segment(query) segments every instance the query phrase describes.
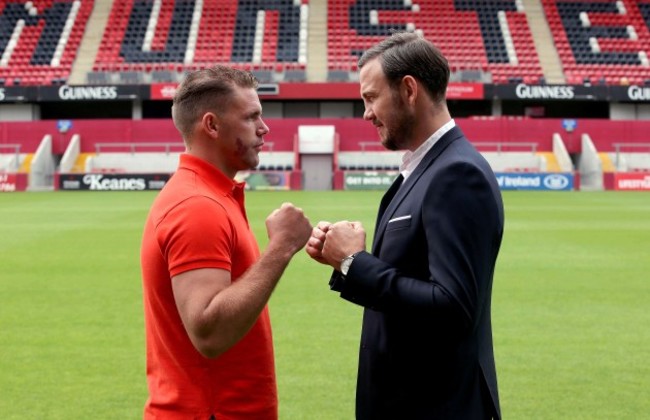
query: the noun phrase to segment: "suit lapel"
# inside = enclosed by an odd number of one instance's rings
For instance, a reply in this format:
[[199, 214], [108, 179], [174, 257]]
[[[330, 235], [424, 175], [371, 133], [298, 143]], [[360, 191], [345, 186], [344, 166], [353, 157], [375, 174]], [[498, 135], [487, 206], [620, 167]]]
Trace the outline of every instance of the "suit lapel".
[[[376, 255], [380, 249], [387, 223], [391, 218], [399, 205], [407, 196], [410, 191], [426, 170], [442, 152], [445, 149], [456, 139], [462, 137], [462, 132], [458, 127], [454, 127], [448, 132], [429, 150], [415, 170], [403, 184], [401, 174], [389, 189], [382, 199], [377, 219], [373, 244], [372, 252]], [[399, 179], [401, 187], [396, 184]]]
[[376, 226], [379, 224], [385, 211], [399, 189], [404, 179], [402, 174], [399, 174], [387, 191], [383, 197], [380, 204], [376, 222]]

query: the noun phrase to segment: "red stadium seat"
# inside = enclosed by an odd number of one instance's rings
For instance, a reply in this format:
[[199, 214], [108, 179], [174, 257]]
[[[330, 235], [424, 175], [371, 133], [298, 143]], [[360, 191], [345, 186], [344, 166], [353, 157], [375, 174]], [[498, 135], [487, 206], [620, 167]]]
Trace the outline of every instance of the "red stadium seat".
[[[0, 0], [0, 14], [4, 17], [3, 21], [13, 23], [21, 20], [26, 23], [20, 32], [16, 31], [16, 26], [9, 28], [12, 33], [20, 34], [16, 40], [16, 45], [9, 58], [7, 67], [0, 71], [0, 77], [8, 76], [5, 84], [14, 83], [16, 79], [20, 79], [20, 85], [50, 85], [54, 79], [65, 80], [69, 77], [72, 65], [77, 56], [82, 34], [84, 33], [94, 2], [93, 0], [80, 0], [78, 10], [72, 0], [62, 0], [55, 3], [48, 0], [34, 0], [30, 2], [33, 8], [31, 12], [26, 8], [27, 1], [18, 1]], [[61, 41], [65, 41], [64, 48], [58, 64], [53, 61], [56, 47]], [[69, 19], [72, 26], [68, 35], [64, 30], [64, 25]], [[44, 31], [47, 19], [48, 33]]]
[[[284, 73], [273, 71], [277, 69], [283, 70], [287, 64], [300, 64], [298, 54], [293, 54], [298, 48], [298, 31], [289, 35], [283, 32], [285, 27], [296, 28], [305, 23], [300, 23], [300, 5], [286, 3], [260, 2], [249, 0], [204, 0], [196, 35], [196, 42], [194, 48], [188, 43], [187, 26], [173, 25], [174, 19], [188, 19], [187, 13], [178, 11], [178, 2], [171, 2], [160, 10], [149, 53], [142, 51], [144, 33], [129, 29], [129, 19], [136, 15], [133, 0], [114, 0], [106, 31], [103, 36], [99, 51], [95, 58], [94, 67], [101, 68], [111, 71], [141, 71], [149, 74], [156, 65], [167, 65], [175, 68], [178, 73], [197, 68], [204, 68], [217, 63], [249, 66], [254, 62], [263, 66], [265, 70], [270, 69], [276, 78]], [[265, 9], [264, 30], [259, 56], [249, 56], [253, 51], [253, 39], [255, 35], [256, 22], [249, 19], [256, 18], [260, 7]], [[151, 9], [144, 9], [145, 16], [137, 15], [138, 20], [148, 22]], [[281, 25], [278, 7], [282, 7], [285, 14]], [[136, 49], [131, 53], [124, 53], [132, 44]], [[245, 28], [236, 33], [236, 25]], [[138, 65], [143, 63], [150, 64], [143, 69]], [[174, 44], [174, 39], [181, 39], [181, 43]], [[137, 37], [131, 38], [135, 32]], [[292, 53], [288, 55], [289, 47]]]
[[[568, 3], [557, 0], [542, 0], [543, 6], [561, 62], [568, 83], [582, 83], [585, 77], [591, 80], [603, 80], [608, 84], [641, 84], [650, 77], [650, 66], [641, 62], [637, 52], [647, 51], [650, 44], [650, 32], [647, 27], [650, 22], [650, 5], [646, 2], [631, 0], [621, 0], [627, 13], [621, 15], [614, 2], [602, 3], [598, 6], [593, 3]], [[581, 45], [588, 45], [587, 38], [592, 36], [597, 39], [601, 52], [595, 52], [590, 49], [583, 51]], [[578, 25], [580, 12], [586, 13], [590, 23], [589, 28]], [[628, 26], [634, 28], [638, 39], [631, 39], [626, 31]], [[641, 14], [641, 6], [647, 11], [648, 24]]]
[[[415, 12], [405, 5], [398, 10], [388, 10], [382, 9], [383, 2], [376, 0], [377, 22], [370, 22], [368, 10], [359, 8], [355, 0], [328, 0], [328, 69], [333, 70], [343, 70], [356, 71], [356, 62], [363, 51], [389, 34], [391, 29], [405, 30], [408, 24], [412, 24], [415, 30], [421, 30], [425, 36], [437, 45], [449, 60], [451, 67], [457, 71], [464, 70], [478, 70], [491, 73], [493, 81], [506, 80], [510, 77], [529, 77], [537, 79], [543, 75], [537, 54], [533, 45], [532, 36], [524, 13], [514, 11], [505, 13], [518, 61], [514, 63], [499, 63], [489, 59], [486, 53], [487, 44], [480, 27], [476, 11], [456, 10], [453, 0], [418, 1], [419, 11]], [[497, 48], [505, 49], [504, 45]]]

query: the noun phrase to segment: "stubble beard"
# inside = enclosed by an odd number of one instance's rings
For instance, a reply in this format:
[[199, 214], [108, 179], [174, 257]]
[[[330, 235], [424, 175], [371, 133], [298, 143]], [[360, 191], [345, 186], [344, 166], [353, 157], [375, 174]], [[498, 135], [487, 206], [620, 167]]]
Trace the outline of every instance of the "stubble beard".
[[259, 164], [259, 155], [256, 150], [252, 147], [246, 147], [244, 142], [241, 138], [237, 137], [236, 142], [236, 155], [239, 160], [243, 163], [242, 166], [245, 166], [240, 170], [251, 170], [257, 168]]
[[[408, 148], [409, 141], [412, 137], [413, 128], [415, 124], [415, 116], [405, 111], [398, 111], [391, 122], [392, 128], [385, 127], [387, 131], [385, 139], [382, 140], [382, 145], [387, 149], [393, 151], [404, 150]], [[404, 109], [401, 103], [395, 109]]]

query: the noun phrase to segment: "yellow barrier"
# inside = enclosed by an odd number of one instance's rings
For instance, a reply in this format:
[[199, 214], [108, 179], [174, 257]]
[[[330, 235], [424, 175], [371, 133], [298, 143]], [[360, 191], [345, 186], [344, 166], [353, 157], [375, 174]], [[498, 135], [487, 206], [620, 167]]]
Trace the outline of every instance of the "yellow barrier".
[[546, 162], [546, 172], [561, 172], [561, 170], [559, 164], [555, 155], [553, 152], [537, 152], [537, 155], [545, 158]]
[[72, 173], [84, 173], [85, 171], [86, 161], [89, 157], [94, 156], [95, 156], [95, 153], [80, 153], [77, 158], [71, 170]]

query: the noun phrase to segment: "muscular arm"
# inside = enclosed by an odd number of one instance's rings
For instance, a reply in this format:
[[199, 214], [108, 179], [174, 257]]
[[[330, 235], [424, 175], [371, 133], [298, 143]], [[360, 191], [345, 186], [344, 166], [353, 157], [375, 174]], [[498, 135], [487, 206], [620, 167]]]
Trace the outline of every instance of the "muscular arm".
[[276, 243], [271, 243], [260, 259], [235, 282], [231, 283], [230, 271], [220, 269], [200, 269], [188, 271], [172, 278], [172, 285], [175, 299], [183, 323], [194, 346], [206, 357], [216, 357], [231, 347], [243, 337], [251, 328], [269, 299], [275, 287], [293, 255], [290, 251], [284, 249]]
[[266, 250], [260, 257], [246, 272], [233, 282], [229, 271], [225, 269], [209, 268], [199, 268], [186, 271], [172, 277], [172, 288], [176, 304], [182, 321], [190, 339], [197, 350], [207, 357], [216, 357], [230, 348], [248, 332], [267, 303], [281, 276], [294, 254], [304, 246], [310, 234], [312, 228], [302, 210], [289, 204], [285, 204], [270, 214], [266, 221], [269, 243]]

